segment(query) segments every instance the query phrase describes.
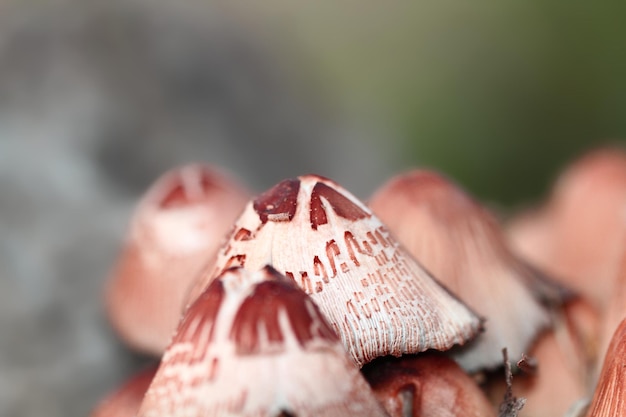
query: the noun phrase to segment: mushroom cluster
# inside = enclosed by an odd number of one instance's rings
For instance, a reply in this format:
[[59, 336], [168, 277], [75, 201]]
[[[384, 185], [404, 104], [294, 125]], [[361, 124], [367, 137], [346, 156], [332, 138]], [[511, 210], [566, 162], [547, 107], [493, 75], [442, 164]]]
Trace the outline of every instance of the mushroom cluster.
[[598, 151], [584, 157], [563, 174], [546, 206], [518, 216], [505, 230], [491, 212], [454, 183], [435, 171], [415, 170], [399, 175], [380, 187], [366, 205], [332, 180], [314, 174], [286, 180], [255, 196], [214, 167], [192, 165], [173, 170], [156, 181], [138, 205], [125, 246], [106, 286], [106, 306], [112, 324], [122, 339], [135, 349], [160, 358], [160, 363], [137, 374], [95, 408], [91, 417], [310, 416], [470, 417], [559, 416], [626, 416], [623, 383], [626, 379], [626, 228], [626, 154], [617, 149]]

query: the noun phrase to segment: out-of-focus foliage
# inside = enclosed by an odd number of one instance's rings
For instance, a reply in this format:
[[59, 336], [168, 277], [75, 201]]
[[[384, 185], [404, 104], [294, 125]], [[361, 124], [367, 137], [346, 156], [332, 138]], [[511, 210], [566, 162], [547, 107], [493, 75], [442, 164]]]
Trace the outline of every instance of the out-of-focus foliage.
[[299, 54], [309, 55], [303, 67], [343, 105], [368, 118], [372, 116], [389, 126], [406, 139], [407, 163], [435, 166], [447, 172], [480, 196], [509, 203], [535, 197], [542, 192], [561, 166], [587, 147], [626, 137], [626, 24], [626, 2], [607, 2], [535, 0], [522, 2], [472, 1], [370, 2], [274, 2], [267, 15], [281, 40]]

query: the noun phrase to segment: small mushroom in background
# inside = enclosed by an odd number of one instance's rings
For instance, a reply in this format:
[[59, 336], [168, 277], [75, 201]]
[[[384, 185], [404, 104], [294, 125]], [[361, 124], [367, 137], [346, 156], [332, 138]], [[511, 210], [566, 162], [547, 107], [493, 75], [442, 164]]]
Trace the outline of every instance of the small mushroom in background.
[[602, 310], [613, 286], [621, 255], [622, 241], [626, 224], [626, 152], [618, 148], [606, 148], [589, 152], [576, 161], [560, 175], [554, 187], [549, 201], [544, 207], [523, 215], [511, 224], [510, 235], [513, 247], [519, 254], [586, 298], [596, 308]]
[[193, 280], [214, 256], [233, 222], [240, 213], [248, 199], [248, 192], [221, 172], [208, 166], [196, 164], [178, 168], [166, 173], [155, 182], [145, 194], [135, 211], [121, 256], [109, 279], [106, 290], [106, 306], [111, 323], [122, 338], [135, 349], [155, 354], [161, 354], [169, 342], [183, 311], [185, 297]]
[[429, 349], [446, 350], [455, 345], [462, 345], [474, 337], [481, 329], [482, 321], [460, 301], [435, 281], [398, 243], [376, 216], [361, 202], [333, 181], [313, 174], [283, 181], [259, 196], [247, 205], [229, 240], [219, 253], [214, 272], [205, 274], [192, 291], [191, 300], [210, 283], [214, 276], [234, 265], [240, 265], [253, 270], [269, 264], [298, 284], [319, 306], [355, 362], [360, 366], [379, 356], [418, 353]]
[[502, 348], [507, 347], [510, 357], [517, 361], [528, 350], [540, 331], [550, 326], [549, 308], [541, 302], [559, 303], [562, 297], [560, 289], [515, 256], [507, 247], [506, 240], [495, 217], [470, 197], [458, 186], [438, 173], [427, 170], [413, 170], [393, 178], [377, 190], [369, 201], [369, 206], [413, 256], [443, 284], [486, 319], [486, 331], [468, 346], [453, 353], [454, 358], [469, 372], [485, 369], [493, 369], [502, 365]]
[[605, 357], [603, 366], [597, 386], [586, 417], [619, 417], [626, 416], [626, 320], [623, 320], [617, 328], [614, 334]]
[[385, 407], [391, 417], [496, 417], [495, 407], [490, 403], [474, 380], [451, 358], [432, 352], [416, 355], [405, 355], [399, 358], [387, 357], [379, 358], [364, 366], [362, 371], [375, 393], [377, 398]]
[[358, 369], [346, 353], [339, 339], [312, 300], [290, 280], [268, 266], [257, 272], [249, 272], [241, 268], [231, 268], [215, 279], [187, 310], [174, 338], [164, 355], [156, 375], [145, 396], [138, 417], [226, 416], [257, 417], [297, 416], [304, 417], [383, 416], [387, 415]]
[[158, 368], [155, 364], [141, 371], [132, 377], [114, 392], [108, 395], [91, 413], [89, 417], [135, 417], [139, 409], [144, 396]]

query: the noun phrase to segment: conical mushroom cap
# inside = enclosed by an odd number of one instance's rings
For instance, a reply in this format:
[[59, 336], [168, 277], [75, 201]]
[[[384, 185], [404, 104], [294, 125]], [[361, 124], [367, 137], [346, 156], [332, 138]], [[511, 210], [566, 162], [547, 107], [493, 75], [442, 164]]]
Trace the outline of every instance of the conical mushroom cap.
[[138, 417], [184, 417], [237, 416], [241, 417], [312, 416], [338, 417], [343, 416], [385, 416], [386, 414], [357, 368], [349, 359], [338, 338], [311, 299], [294, 284], [271, 268], [267, 267], [253, 274], [241, 268], [230, 269], [212, 283], [188, 309], [147, 393], [139, 413]]
[[214, 169], [200, 165], [188, 165], [166, 173], [154, 183], [141, 200], [135, 212], [123, 251], [108, 283], [106, 297], [108, 314], [113, 325], [124, 340], [137, 349], [157, 354], [162, 353], [170, 339], [181, 316], [189, 286], [207, 263], [211, 261], [232, 224], [243, 208], [248, 198], [248, 193], [241, 187]]
[[621, 417], [626, 416], [626, 320], [622, 320], [614, 334], [606, 355], [598, 383], [588, 413], [588, 417]]
[[215, 271], [205, 275], [195, 289], [202, 288], [220, 271], [233, 265], [241, 265], [253, 269], [269, 264], [296, 282], [320, 307], [356, 363], [362, 365], [379, 356], [421, 352], [428, 349], [446, 350], [457, 344], [464, 344], [481, 329], [481, 320], [461, 302], [440, 285], [404, 250], [366, 206], [333, 181], [313, 175], [283, 181], [248, 204], [238, 221], [230, 240], [219, 253]]
[[[469, 371], [500, 366], [502, 362], [502, 348], [507, 347], [510, 357], [517, 361], [528, 348], [540, 330], [550, 325], [548, 311], [537, 299], [550, 296], [543, 288], [549, 288], [550, 284], [533, 270], [516, 258], [506, 246], [505, 239], [495, 218], [457, 186], [433, 171], [415, 170], [394, 178], [380, 188], [371, 199], [369, 205], [412, 254], [448, 288], [486, 319], [486, 331], [468, 346], [455, 352], [455, 357], [464, 368]], [[536, 295], [529, 287], [541, 289]]]
[[462, 370], [456, 362], [448, 357], [426, 353], [418, 355], [409, 355], [398, 358], [380, 358], [368, 364], [363, 368], [363, 372], [379, 400], [385, 407], [391, 417], [496, 417], [495, 407], [491, 405], [474, 380]]
[[157, 370], [157, 366], [150, 366], [132, 377], [118, 389], [103, 400], [91, 413], [89, 417], [135, 417], [138, 412], [144, 396]]

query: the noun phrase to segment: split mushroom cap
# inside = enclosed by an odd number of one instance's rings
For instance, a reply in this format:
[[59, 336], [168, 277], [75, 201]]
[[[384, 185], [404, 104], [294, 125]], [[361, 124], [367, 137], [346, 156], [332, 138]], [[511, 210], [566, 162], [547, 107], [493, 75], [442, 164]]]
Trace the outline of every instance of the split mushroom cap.
[[240, 186], [215, 169], [202, 165], [189, 165], [167, 172], [153, 184], [141, 200], [134, 214], [124, 248], [106, 288], [106, 304], [109, 317], [114, 327], [126, 342], [136, 349], [160, 355], [169, 342], [183, 311], [185, 297], [193, 280], [205, 265], [211, 261], [232, 224], [243, 208], [248, 198], [248, 193]]
[[268, 263], [294, 281], [318, 304], [355, 362], [361, 366], [379, 356], [417, 353], [429, 349], [446, 350], [457, 344], [463, 344], [480, 332], [482, 321], [459, 300], [436, 282], [398, 243], [376, 216], [362, 203], [335, 182], [316, 175], [307, 175], [281, 182], [249, 203], [239, 219], [228, 243], [220, 250], [214, 273], [205, 275], [197, 284], [191, 298], [208, 284], [217, 273], [234, 265], [241, 265], [254, 270]]
[[626, 415], [626, 320], [623, 320], [619, 325], [614, 334], [606, 355], [598, 383], [587, 416], [590, 417], [622, 417]]
[[226, 271], [210, 285], [189, 308], [164, 356], [139, 412], [138, 417], [183, 417], [237, 416], [241, 417], [316, 416], [334, 417], [347, 416], [386, 416], [359, 370], [349, 359], [338, 338], [313, 301], [292, 282], [269, 267], [253, 273], [241, 268], [233, 268]]
[[135, 375], [121, 386], [120, 388], [105, 398], [91, 413], [89, 417], [135, 417], [139, 409], [144, 396], [157, 370], [157, 365], [148, 367]]
[[408, 355], [397, 358], [386, 357], [377, 359], [364, 367], [363, 372], [379, 400], [385, 407], [391, 417], [496, 417], [495, 408], [489, 402], [474, 380], [462, 370], [458, 364], [450, 358], [430, 353], [416, 355]]
[[602, 307], [611, 290], [621, 254], [622, 240], [626, 224], [626, 152], [618, 148], [605, 148], [588, 153], [574, 163], [559, 176], [547, 205], [513, 223], [510, 234], [514, 248], [523, 256], [549, 273], [561, 282], [592, 301], [596, 307]]
[[454, 356], [467, 371], [474, 371], [485, 368], [495, 368], [502, 364], [502, 348], [507, 347], [510, 356], [516, 360], [528, 349], [538, 333], [550, 324], [548, 309], [540, 302], [547, 298], [554, 303], [559, 302], [560, 289], [513, 255], [507, 246], [499, 225], [493, 215], [466, 194], [461, 188], [439, 174], [429, 170], [414, 170], [393, 178], [385, 184], [372, 196], [369, 205], [413, 256], [435, 275], [440, 282], [486, 319], [486, 331], [468, 346], [455, 352]]

